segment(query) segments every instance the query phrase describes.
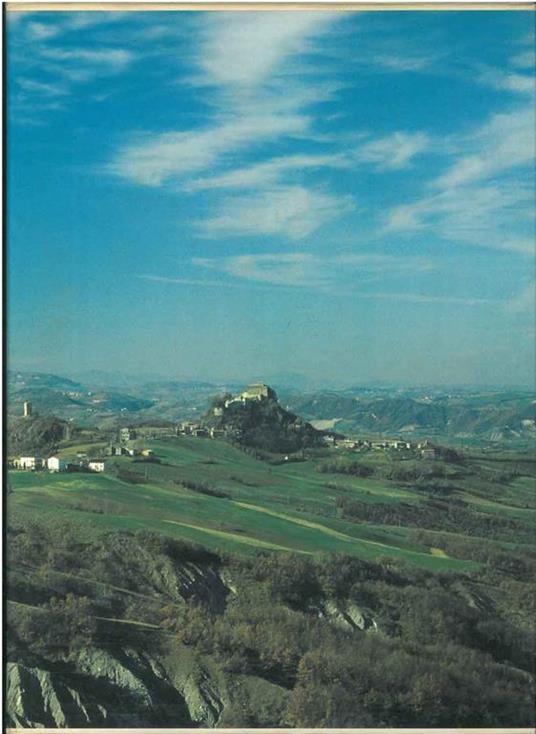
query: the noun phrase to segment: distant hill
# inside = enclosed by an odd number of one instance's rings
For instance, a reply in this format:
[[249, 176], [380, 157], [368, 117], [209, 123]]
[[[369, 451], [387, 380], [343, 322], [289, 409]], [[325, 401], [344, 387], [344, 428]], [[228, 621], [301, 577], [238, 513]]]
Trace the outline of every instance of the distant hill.
[[488, 393], [431, 397], [383, 396], [365, 396], [348, 391], [340, 392], [325, 392], [304, 396], [294, 395], [289, 398], [290, 407], [310, 420], [333, 421], [337, 429], [362, 433], [433, 435], [456, 437], [472, 437], [488, 441], [515, 440], [530, 440], [536, 436], [535, 403], [531, 395], [516, 393]]
[[[212, 406], [203, 419], [203, 425], [223, 431], [226, 438], [243, 445], [274, 453], [293, 453], [318, 444], [322, 435], [313, 426], [296, 415], [282, 408], [274, 391], [267, 387], [268, 396], [256, 398], [244, 398], [227, 395], [213, 400]], [[242, 395], [247, 395], [246, 390]]]
[[[438, 441], [526, 446], [534, 443], [536, 432], [535, 396], [526, 390], [432, 388], [368, 387], [355, 386], [351, 388], [309, 391], [292, 387], [278, 389], [281, 405], [287, 412], [313, 423], [316, 427], [359, 435], [401, 435], [407, 438], [434, 438]], [[239, 391], [240, 385], [235, 382], [224, 383], [156, 378], [138, 383], [132, 378], [122, 380], [115, 374], [87, 373], [83, 382], [52, 374], [11, 371], [8, 375], [8, 416], [14, 417], [22, 415], [22, 405], [25, 400], [31, 401], [36, 412], [55, 415], [79, 426], [109, 428], [115, 425], [159, 421], [199, 420], [206, 412], [213, 395]]]
[[81, 424], [94, 424], [112, 415], [130, 414], [151, 408], [156, 402], [145, 397], [126, 394], [114, 388], [95, 387], [52, 374], [15, 372], [8, 373], [8, 416], [21, 416], [23, 401], [31, 401], [35, 413], [44, 414], [54, 414], [66, 419], [72, 419]]

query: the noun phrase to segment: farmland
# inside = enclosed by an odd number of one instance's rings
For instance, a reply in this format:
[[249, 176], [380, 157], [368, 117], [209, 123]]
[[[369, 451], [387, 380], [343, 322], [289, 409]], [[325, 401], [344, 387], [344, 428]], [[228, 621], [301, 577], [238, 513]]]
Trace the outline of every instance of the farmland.
[[[154, 461], [118, 457], [108, 460], [106, 474], [81, 473], [11, 472], [11, 489], [8, 508], [10, 513], [69, 519], [81, 524], [90, 533], [114, 529], [146, 529], [197, 543], [215, 551], [249, 553], [259, 550], [289, 551], [307, 554], [343, 552], [365, 559], [393, 556], [422, 567], [440, 570], [471, 570], [476, 562], [467, 558], [452, 558], [416, 541], [410, 527], [349, 521], [342, 517], [337, 502], [418, 505], [426, 499], [426, 495], [405, 483], [372, 477], [358, 477], [318, 472], [319, 456], [305, 460], [272, 462], [261, 461], [222, 441], [178, 437], [148, 442], [156, 457]], [[481, 475], [457, 477], [459, 496], [474, 516], [510, 519], [529, 528], [534, 526], [536, 512], [530, 490], [533, 479], [530, 475], [517, 477], [499, 491], [483, 496]], [[60, 450], [60, 455], [68, 460], [80, 446]], [[480, 461], [480, 467], [491, 472], [492, 462]], [[386, 462], [386, 458], [374, 456], [376, 464]], [[512, 537], [498, 538], [511, 544]]]
[[[381, 725], [526, 725], [532, 721], [533, 600], [530, 583], [536, 562], [533, 546], [536, 511], [534, 494], [535, 464], [526, 452], [474, 450], [463, 454], [439, 447], [433, 460], [414, 450], [313, 446], [288, 455], [208, 437], [163, 435], [148, 424], [131, 443], [134, 455], [104, 456], [109, 445], [101, 433], [88, 431], [61, 440], [54, 453], [69, 471], [9, 471], [7, 486], [8, 615], [8, 713], [14, 725], [137, 727], [256, 726]], [[89, 471], [89, 457], [102, 457], [105, 471]], [[439, 699], [422, 703], [428, 691], [441, 691]], [[334, 700], [338, 718], [330, 718]]]

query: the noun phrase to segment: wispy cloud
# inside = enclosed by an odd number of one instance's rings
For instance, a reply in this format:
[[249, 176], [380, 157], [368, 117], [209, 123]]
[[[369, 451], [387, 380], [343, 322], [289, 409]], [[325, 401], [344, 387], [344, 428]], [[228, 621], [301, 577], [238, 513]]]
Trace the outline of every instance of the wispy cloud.
[[127, 66], [135, 59], [135, 55], [132, 51], [120, 48], [91, 49], [83, 48], [71, 48], [67, 49], [55, 48], [48, 48], [41, 51], [41, 56], [46, 59], [51, 59], [59, 61], [72, 61], [104, 67], [108, 70], [115, 71], [122, 70]]
[[379, 53], [372, 56], [370, 60], [373, 65], [389, 71], [401, 73], [421, 71], [426, 69], [430, 69], [437, 60], [437, 56], [430, 54], [422, 54], [408, 53], [404, 54], [398, 53]]
[[284, 157], [280, 157], [258, 163], [250, 166], [227, 171], [218, 175], [195, 179], [186, 185], [187, 190], [192, 191], [223, 188], [241, 189], [246, 188], [263, 188], [271, 186], [280, 181], [282, 176], [291, 172], [300, 172], [312, 169], [323, 169], [328, 168], [339, 169], [352, 167], [353, 163], [349, 157], [338, 153], [333, 154], [299, 155], [291, 155]]
[[305, 253], [278, 253], [278, 254], [244, 255], [221, 258], [194, 258], [191, 262], [199, 267], [217, 271], [236, 278], [275, 285], [316, 287], [328, 284], [325, 274], [320, 273], [319, 258]]
[[[242, 13], [214, 14], [206, 20], [201, 28], [197, 64], [201, 72], [201, 79], [207, 83], [222, 87], [247, 88], [256, 88], [279, 73], [286, 62], [296, 57], [301, 57], [312, 50], [313, 40], [318, 33], [323, 33], [336, 21], [337, 15], [328, 13], [262, 13], [249, 12]], [[305, 70], [302, 65], [297, 71]]]
[[354, 206], [351, 196], [339, 196], [324, 192], [310, 190], [302, 186], [280, 187], [250, 195], [237, 197], [229, 196], [223, 199], [215, 216], [208, 218], [199, 224], [201, 231], [210, 236], [218, 236], [223, 234], [248, 235], [254, 234], [273, 235], [283, 235], [295, 240], [309, 235], [323, 224], [352, 210]]
[[426, 258], [380, 255], [373, 253], [341, 253], [334, 255], [317, 255], [306, 252], [290, 252], [240, 255], [218, 258], [195, 258], [191, 261], [196, 266], [226, 274], [235, 278], [286, 286], [316, 288], [325, 288], [346, 282], [349, 274], [353, 280], [370, 280], [371, 276], [383, 275], [400, 276], [419, 273], [427, 273], [436, 270], [438, 265]]
[[30, 39], [40, 41], [49, 39], [55, 37], [61, 33], [61, 29], [59, 26], [45, 23], [35, 22], [29, 22], [26, 27], [26, 33]]
[[[534, 70], [536, 63], [536, 53], [533, 47], [521, 52], [512, 57], [510, 60], [511, 65], [515, 67], [526, 69], [530, 69]], [[532, 38], [531, 43], [532, 47], [533, 40]]]
[[227, 156], [265, 141], [276, 141], [280, 138], [304, 133], [308, 123], [307, 119], [301, 116], [262, 116], [258, 115], [239, 119], [234, 118], [194, 130], [173, 132], [156, 135], [146, 134], [123, 146], [107, 166], [109, 172], [139, 184], [157, 186], [168, 182], [179, 181], [187, 175], [212, 168]]
[[460, 154], [446, 172], [434, 182], [438, 188], [457, 186], [488, 178], [495, 175], [520, 166], [532, 165], [535, 153], [534, 127], [535, 119], [534, 106], [532, 104], [510, 111], [495, 114], [472, 134], [459, 141]]
[[502, 90], [514, 93], [526, 94], [530, 95], [534, 93], [534, 78], [532, 74], [523, 74], [516, 72], [489, 68], [481, 70], [475, 77], [476, 81], [499, 90]]
[[428, 135], [422, 132], [406, 133], [398, 131], [390, 135], [369, 142], [360, 147], [354, 157], [359, 161], [374, 163], [380, 169], [395, 170], [404, 168], [411, 164], [413, 158], [430, 148], [430, 139]]
[[119, 149], [107, 168], [110, 172], [136, 183], [153, 186], [181, 182], [186, 187], [205, 187], [206, 180], [196, 184], [184, 179], [190, 174], [209, 170], [214, 176], [214, 168], [234, 160], [236, 154], [254, 150], [258, 145], [292, 139], [310, 139], [313, 135], [313, 117], [309, 109], [335, 93], [336, 85], [318, 79], [308, 80], [301, 75], [304, 65], [297, 70], [292, 62], [310, 48], [314, 34], [326, 32], [334, 21], [330, 13], [247, 13], [201, 14], [196, 29], [194, 52], [190, 58], [194, 70], [187, 82], [193, 86], [209, 86], [213, 88], [208, 98], [212, 113], [208, 122], [193, 129], [180, 129], [160, 134], [148, 133], [126, 141]]
[[445, 304], [474, 307], [475, 306], [487, 306], [498, 303], [497, 299], [475, 298], [448, 296], [444, 296], [432, 294], [404, 292], [382, 292], [366, 293], [360, 292], [351, 294], [364, 299], [383, 300], [405, 302], [424, 305], [431, 304]]
[[[12, 65], [21, 71], [20, 76], [12, 74], [12, 89], [25, 91], [24, 99], [20, 95], [13, 109], [21, 120], [21, 116], [44, 109], [38, 98], [43, 95], [65, 97], [76, 92], [78, 85], [114, 76], [127, 70], [138, 57], [137, 52], [126, 48], [111, 46], [106, 46], [87, 35], [92, 28], [105, 26], [118, 21], [118, 13], [59, 13], [54, 18], [37, 21], [23, 15], [20, 21], [10, 31], [10, 57]], [[84, 31], [84, 46], [78, 44], [80, 31]]]
[[531, 105], [514, 111], [494, 115], [471, 135], [457, 139], [458, 152], [453, 163], [439, 176], [429, 183], [426, 195], [412, 202], [395, 206], [387, 213], [384, 231], [388, 233], [412, 233], [432, 230], [442, 238], [474, 245], [531, 254], [535, 250], [530, 226], [533, 216], [533, 188], [528, 178], [518, 175], [519, 170], [529, 170], [534, 160], [534, 111]]
[[417, 305], [440, 304], [468, 307], [487, 306], [500, 304], [501, 300], [419, 292], [374, 290], [362, 288], [373, 283], [378, 274], [402, 278], [409, 274], [433, 272], [438, 264], [425, 258], [379, 255], [372, 253], [323, 256], [300, 252], [243, 255], [218, 258], [193, 258], [192, 264], [202, 269], [218, 273], [222, 277], [216, 279], [173, 277], [147, 274], [136, 276], [145, 280], [168, 285], [181, 285], [214, 288], [252, 288], [266, 290], [311, 290], [334, 297], [409, 303]]
[[29, 92], [34, 92], [38, 94], [52, 97], [61, 96], [68, 94], [68, 91], [64, 85], [60, 83], [53, 83], [37, 81], [32, 79], [27, 79], [23, 78], [18, 81], [20, 88]]
[[[126, 140], [106, 167], [107, 172], [140, 185], [177, 187], [190, 192], [206, 189], [249, 189], [246, 197], [224, 197], [200, 228], [207, 235], [226, 233], [249, 234], [284, 234], [294, 239], [305, 236], [329, 219], [348, 210], [349, 200], [292, 177], [296, 171], [345, 166], [343, 158], [337, 151], [299, 153], [300, 144], [322, 144], [322, 137], [316, 130], [315, 106], [337, 94], [340, 84], [319, 77], [317, 65], [302, 60], [315, 50], [316, 39], [330, 30], [337, 17], [329, 13], [249, 13], [205, 14], [198, 21], [195, 51], [190, 58], [194, 70], [186, 81], [194, 87], [211, 87], [209, 120], [199, 126], [156, 134], [149, 132]], [[292, 143], [297, 153], [274, 160], [236, 166], [237, 161], [251, 159], [267, 145]]]
[[142, 274], [135, 277], [139, 279], [157, 283], [176, 285], [182, 285], [198, 287], [221, 288], [219, 287], [232, 288], [249, 288], [252, 286], [245, 283], [240, 283], [218, 280], [198, 279], [192, 278], [176, 277], [162, 276], [150, 274]]

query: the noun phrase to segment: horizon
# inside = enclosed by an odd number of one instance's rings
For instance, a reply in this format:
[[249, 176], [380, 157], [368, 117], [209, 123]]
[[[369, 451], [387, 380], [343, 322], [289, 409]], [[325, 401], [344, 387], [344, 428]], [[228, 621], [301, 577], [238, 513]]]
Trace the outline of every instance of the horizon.
[[64, 375], [95, 371], [158, 375], [163, 379], [203, 381], [240, 382], [242, 377], [285, 374], [312, 384], [472, 389], [535, 389], [534, 184], [534, 28], [532, 11], [335, 13], [327, 12], [76, 12], [7, 13], [7, 242], [6, 303], [9, 369]]
[[[260, 376], [250, 378], [237, 376], [225, 379], [213, 376], [202, 381], [194, 376], [151, 373], [133, 373], [105, 370], [83, 370], [65, 373], [42, 370], [31, 370], [10, 366], [7, 371], [8, 375], [12, 374], [29, 375], [38, 375], [69, 380], [90, 386], [92, 377], [97, 380], [96, 385], [101, 387], [120, 388], [125, 386], [114, 384], [113, 380], [124, 380], [130, 382], [132, 387], [159, 382], [176, 382], [184, 384], [205, 384], [216, 387], [253, 385], [258, 382], [300, 392], [313, 392], [325, 390], [340, 391], [365, 390], [398, 391], [431, 390], [440, 391], [457, 390], [463, 392], [496, 391], [504, 392], [515, 391], [534, 393], [536, 389], [534, 385], [524, 384], [509, 385], [501, 384], [400, 383], [375, 380], [356, 383], [338, 383], [331, 381], [313, 381], [300, 374], [289, 376], [280, 375]], [[105, 379], [111, 380], [108, 384]]]

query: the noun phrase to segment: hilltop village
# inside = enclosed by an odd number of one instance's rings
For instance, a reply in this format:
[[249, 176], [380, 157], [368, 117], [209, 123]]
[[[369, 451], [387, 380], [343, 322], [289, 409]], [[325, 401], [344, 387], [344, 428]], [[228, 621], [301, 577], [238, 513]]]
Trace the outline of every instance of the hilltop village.
[[[293, 442], [283, 441], [282, 447], [287, 461], [290, 457], [287, 450], [291, 453], [297, 448], [312, 447], [329, 449], [335, 452], [346, 451], [360, 453], [371, 451], [398, 452], [409, 457], [434, 460], [440, 456], [440, 448], [429, 441], [412, 442], [396, 437], [391, 438], [351, 437], [335, 432], [315, 429], [308, 423], [280, 407], [275, 389], [263, 383], [253, 383], [237, 395], [227, 394], [214, 400], [208, 412], [199, 421], [182, 421], [174, 426], [123, 426], [112, 435], [107, 446], [100, 446], [93, 456], [88, 456], [86, 452], [78, 452], [75, 460], [68, 461], [54, 452], [50, 455], [27, 454], [8, 458], [10, 468], [25, 471], [72, 472], [105, 472], [107, 467], [107, 457], [140, 457], [149, 461], [154, 455], [153, 450], [145, 445], [146, 438], [185, 436], [201, 439], [216, 439], [248, 444], [251, 433], [263, 422], [278, 428], [286, 423], [285, 430], [291, 433], [292, 438], [299, 437]], [[22, 415], [23, 419], [30, 419], [36, 415], [30, 401], [24, 401]], [[264, 448], [261, 438], [258, 448]], [[299, 438], [306, 432], [306, 439]]]

